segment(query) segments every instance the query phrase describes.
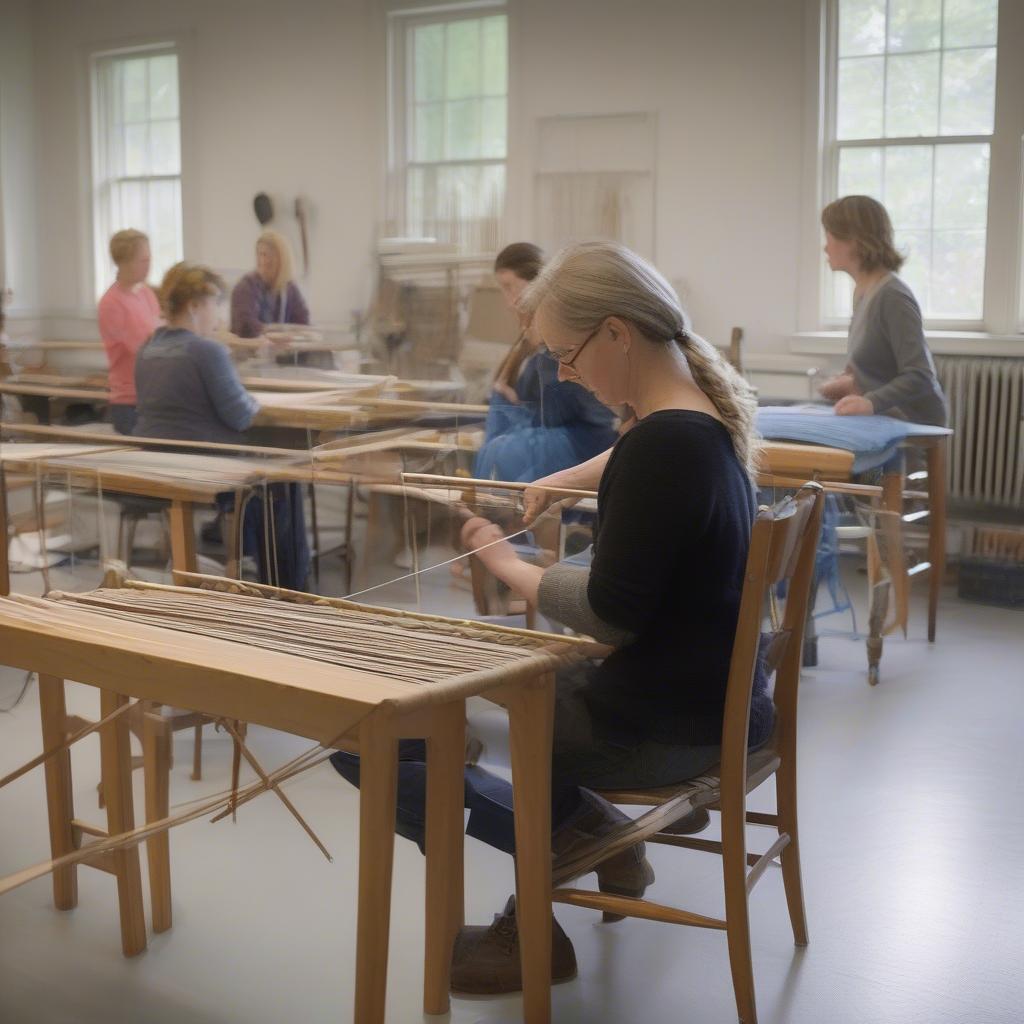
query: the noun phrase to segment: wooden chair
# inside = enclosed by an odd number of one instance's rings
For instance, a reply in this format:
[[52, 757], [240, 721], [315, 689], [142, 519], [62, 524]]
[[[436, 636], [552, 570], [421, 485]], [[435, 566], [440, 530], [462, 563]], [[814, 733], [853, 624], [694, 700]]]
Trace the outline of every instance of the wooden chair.
[[[643, 840], [722, 855], [726, 918], [717, 919], [645, 900], [570, 888], [555, 888], [554, 901], [621, 915], [726, 931], [739, 1019], [745, 1024], [756, 1024], [755, 993], [751, 958], [748, 895], [775, 857], [779, 857], [795, 943], [800, 946], [808, 944], [799, 861], [796, 783], [797, 698], [804, 625], [822, 513], [823, 491], [818, 484], [808, 484], [772, 509], [761, 508], [754, 523], [727, 689], [720, 763], [705, 774], [680, 785], [644, 790], [606, 791], [601, 794], [613, 803], [652, 807], [622, 831], [594, 842], [567, 861], [554, 864], [554, 883], [557, 887], [594, 869], [597, 864]], [[765, 649], [769, 672], [775, 671], [775, 726], [770, 741], [748, 754], [747, 741], [753, 679], [761, 640], [764, 608], [770, 606], [774, 625], [776, 586], [788, 582], [783, 620], [768, 637]], [[690, 838], [661, 831], [683, 816], [700, 807], [721, 811], [721, 842]], [[774, 814], [746, 812], [746, 795], [774, 775], [778, 811]], [[764, 855], [746, 853], [746, 824], [767, 825], [777, 830], [777, 837]]]

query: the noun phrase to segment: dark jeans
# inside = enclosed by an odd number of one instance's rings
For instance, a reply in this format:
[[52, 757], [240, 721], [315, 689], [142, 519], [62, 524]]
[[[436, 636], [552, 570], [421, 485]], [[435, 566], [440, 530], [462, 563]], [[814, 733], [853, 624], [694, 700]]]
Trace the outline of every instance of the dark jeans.
[[[298, 591], [305, 590], [311, 562], [311, 556], [305, 528], [303, 499], [300, 485], [296, 483], [273, 483], [268, 486], [266, 497], [261, 489], [246, 504], [242, 526], [242, 553], [253, 556], [256, 560], [261, 583]], [[234, 506], [234, 493], [227, 492], [217, 495], [217, 505], [221, 512], [229, 512]]]
[[114, 425], [115, 429], [119, 434], [132, 435], [137, 419], [136, 405], [124, 404], [115, 404], [111, 403], [108, 408], [110, 422]]
[[[682, 782], [707, 770], [719, 760], [719, 746], [676, 745], [654, 741], [619, 725], [612, 726], [594, 719], [583, 692], [589, 665], [580, 665], [557, 676], [552, 767], [552, 831], [565, 824], [581, 809], [580, 787], [595, 788], [654, 787]], [[515, 852], [512, 788], [510, 782], [477, 766], [465, 768], [465, 805], [470, 811], [467, 834], [511, 855]], [[424, 848], [426, 775], [426, 752], [423, 740], [400, 741], [396, 832]], [[359, 785], [359, 756], [339, 751], [330, 758], [335, 769], [352, 784]]]

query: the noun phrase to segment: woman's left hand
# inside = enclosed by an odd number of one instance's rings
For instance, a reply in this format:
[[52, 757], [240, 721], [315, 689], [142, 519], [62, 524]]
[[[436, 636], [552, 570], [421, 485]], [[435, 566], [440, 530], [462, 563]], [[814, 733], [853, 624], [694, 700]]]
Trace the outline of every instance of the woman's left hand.
[[481, 517], [473, 517], [464, 524], [461, 534], [463, 546], [468, 550], [475, 553], [492, 571], [496, 571], [501, 565], [520, 561], [510, 543], [504, 539], [504, 534], [500, 527]]
[[874, 415], [874, 408], [872, 402], [867, 398], [861, 395], [851, 394], [840, 399], [833, 408], [836, 415]]

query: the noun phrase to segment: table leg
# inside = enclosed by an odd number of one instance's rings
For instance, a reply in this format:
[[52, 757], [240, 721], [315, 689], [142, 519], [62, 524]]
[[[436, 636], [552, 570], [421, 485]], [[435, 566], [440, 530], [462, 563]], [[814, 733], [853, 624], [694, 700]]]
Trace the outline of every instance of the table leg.
[[192, 502], [176, 499], [171, 502], [170, 516], [172, 559], [172, 566], [174, 570], [196, 573], [197, 567], [193, 507]]
[[[52, 858], [56, 859], [74, 851], [76, 847], [72, 824], [74, 816], [72, 790], [70, 750], [65, 750], [48, 760], [44, 767]], [[40, 674], [39, 679], [40, 710], [44, 751], [65, 742], [67, 736], [64, 679]], [[53, 873], [54, 903], [57, 909], [66, 910], [75, 907], [78, 901], [76, 864], [55, 869]]]
[[554, 707], [554, 675], [541, 676], [532, 687], [522, 686], [510, 694], [506, 704], [508, 710], [514, 797], [517, 873], [517, 913], [522, 964], [524, 1020], [527, 1024], [549, 1024], [551, 1017], [551, 972], [552, 938], [551, 895], [552, 885], [551, 842], [551, 761]]
[[[108, 834], [114, 836], [130, 831], [135, 827], [132, 789], [130, 735], [127, 718], [123, 716], [100, 728], [101, 768], [108, 822]], [[114, 872], [117, 880], [124, 956], [133, 956], [147, 948], [139, 851], [136, 845], [113, 851]], [[124, 695], [101, 689], [101, 716], [106, 717], [129, 699]]]
[[8, 596], [10, 592], [8, 518], [6, 483], [3, 464], [0, 462], [0, 544], [2, 548], [0, 552], [0, 596]]
[[424, 1013], [441, 1014], [448, 1012], [452, 952], [456, 935], [464, 920], [464, 841], [463, 837], [464, 821], [465, 703], [458, 701], [437, 711], [427, 746], [426, 874], [426, 929]]
[[392, 875], [397, 796], [397, 739], [388, 730], [388, 723], [376, 721], [372, 714], [361, 726], [359, 748], [361, 760], [359, 864], [359, 889], [357, 923], [355, 1010], [354, 1021], [358, 1024], [384, 1024], [385, 1014]]
[[928, 637], [930, 643], [935, 641], [938, 603], [945, 574], [946, 551], [946, 465], [948, 438], [939, 438], [929, 447], [927, 453], [929, 508], [929, 559], [930, 563]]
[[[158, 707], [144, 713], [143, 734], [146, 822], [151, 823], [169, 816], [169, 788], [171, 733], [170, 723], [165, 720]], [[149, 871], [153, 930], [158, 933], [168, 930], [172, 923], [169, 833], [165, 831], [147, 840], [147, 855]]]
[[902, 473], [885, 473], [882, 484], [882, 514], [881, 527], [885, 540], [884, 556], [888, 567], [894, 602], [894, 625], [900, 626], [906, 637], [908, 621], [908, 596], [909, 582], [907, 577], [903, 538], [903, 499], [904, 477]]

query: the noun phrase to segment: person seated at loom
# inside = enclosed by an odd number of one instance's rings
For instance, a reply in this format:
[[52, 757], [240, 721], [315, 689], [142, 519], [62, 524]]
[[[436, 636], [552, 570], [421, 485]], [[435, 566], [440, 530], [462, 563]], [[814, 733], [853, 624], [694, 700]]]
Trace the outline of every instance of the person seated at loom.
[[924, 334], [921, 311], [914, 294], [898, 274], [905, 258], [894, 247], [892, 223], [884, 206], [866, 195], [849, 195], [827, 205], [820, 216], [826, 235], [825, 251], [831, 270], [848, 273], [854, 282], [853, 313], [848, 336], [848, 363], [843, 373], [824, 383], [820, 390], [825, 399], [834, 402], [837, 415], [888, 415], [923, 425], [945, 426], [948, 420], [946, 402]]
[[[558, 674], [552, 766], [552, 846], [556, 864], [579, 843], [615, 830], [627, 817], [590, 789], [665, 786], [695, 777], [718, 761], [728, 673], [755, 507], [750, 474], [755, 456], [753, 391], [708, 342], [694, 334], [672, 288], [657, 270], [620, 244], [599, 242], [571, 246], [540, 273], [519, 304], [558, 363], [559, 380], [577, 382], [608, 405], [629, 404], [638, 421], [609, 451], [548, 479], [564, 487], [598, 489], [598, 525], [590, 568], [560, 563], [545, 569], [521, 561], [499, 528], [479, 517], [469, 519], [462, 530], [465, 544], [493, 573], [551, 618], [614, 648], [604, 660]], [[490, 925], [462, 928], [454, 948], [452, 990], [480, 994], [519, 990], [521, 983], [514, 901]], [[464, 776], [469, 835], [514, 855], [511, 789], [507, 782], [475, 766]], [[398, 832], [423, 844], [425, 776], [424, 743], [404, 740], [400, 746]], [[640, 897], [655, 878], [642, 843], [597, 866], [601, 890]], [[775, 716], [764, 672], [759, 668], [754, 683], [749, 740], [754, 747], [768, 740]], [[553, 977], [562, 981], [576, 974], [575, 955], [569, 939], [554, 922]], [[344, 778], [358, 784], [359, 757], [339, 751], [331, 761]], [[707, 825], [707, 812], [698, 809], [670, 826], [678, 833], [694, 833]], [[542, 491], [528, 490], [527, 522], [543, 512]]]
[[[493, 384], [484, 442], [475, 460], [474, 476], [509, 481], [529, 481], [583, 461], [608, 448], [615, 441], [614, 413], [575, 382], [559, 380], [557, 364], [539, 342], [527, 321], [521, 317], [521, 332], [497, 370]], [[510, 309], [515, 310], [517, 300], [543, 267], [543, 253], [537, 246], [526, 242], [511, 244], [498, 253], [494, 267], [495, 276]]]
[[109, 366], [108, 381], [110, 396], [109, 413], [111, 422], [118, 433], [131, 435], [136, 421], [136, 393], [134, 375], [137, 352], [153, 333], [160, 321], [160, 308], [156, 295], [146, 282], [150, 271], [151, 257], [148, 237], [140, 231], [128, 229], [116, 232], [110, 239], [109, 251], [117, 270], [116, 280], [98, 302], [98, 326]]
[[[260, 406], [243, 385], [225, 347], [211, 338], [221, 320], [221, 305], [227, 288], [221, 277], [204, 266], [180, 262], [167, 271], [159, 293], [167, 324], [158, 328], [137, 355], [135, 374], [139, 416], [133, 434], [142, 437], [241, 444]], [[261, 582], [298, 590], [305, 589], [310, 561], [300, 486], [296, 484], [273, 483], [246, 505], [242, 529], [243, 552], [256, 557]], [[221, 513], [231, 510], [235, 497], [228, 493], [217, 496]]]
[[[261, 338], [271, 325], [290, 324], [306, 326], [310, 324], [309, 308], [294, 279], [294, 257], [288, 240], [277, 231], [266, 229], [259, 235], [256, 245], [256, 269], [242, 277], [232, 290], [230, 331], [241, 338]], [[333, 363], [329, 352], [299, 352], [293, 359], [282, 352], [277, 358], [298, 364], [332, 369]]]

